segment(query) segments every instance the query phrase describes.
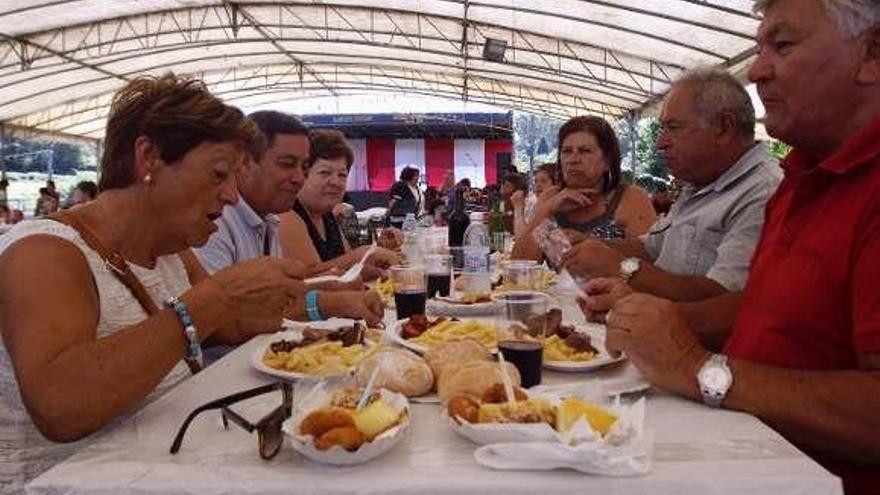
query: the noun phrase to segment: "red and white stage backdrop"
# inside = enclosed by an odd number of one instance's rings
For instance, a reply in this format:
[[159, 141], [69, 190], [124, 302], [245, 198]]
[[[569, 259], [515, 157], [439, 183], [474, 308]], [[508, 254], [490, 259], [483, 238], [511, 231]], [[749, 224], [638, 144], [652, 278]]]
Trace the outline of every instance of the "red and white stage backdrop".
[[350, 139], [349, 143], [354, 151], [354, 162], [349, 175], [348, 187], [349, 191], [387, 191], [399, 176], [401, 170], [406, 166], [416, 166], [427, 178], [427, 185], [439, 188], [447, 170], [453, 170], [456, 182], [465, 178], [470, 179], [472, 187], [483, 187], [487, 184], [496, 184], [497, 159], [498, 153], [512, 153], [512, 142], [507, 140], [461, 139], [415, 139], [370, 138], [366, 139]]

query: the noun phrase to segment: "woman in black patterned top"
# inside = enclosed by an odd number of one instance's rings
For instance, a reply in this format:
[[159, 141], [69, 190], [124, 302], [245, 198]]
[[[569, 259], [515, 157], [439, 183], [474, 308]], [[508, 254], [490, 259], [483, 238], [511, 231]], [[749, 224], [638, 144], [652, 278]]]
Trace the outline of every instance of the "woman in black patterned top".
[[547, 222], [554, 223], [560, 228], [590, 236], [602, 238], [634, 237], [644, 234], [657, 217], [647, 193], [639, 187], [621, 184], [620, 152], [619, 143], [612, 127], [604, 119], [593, 116], [573, 117], [560, 128], [558, 141], [559, 165], [557, 172], [557, 185], [550, 188], [541, 195], [533, 215], [523, 232], [517, 235], [512, 256], [522, 259], [542, 259], [543, 254], [532, 234], [538, 229], [547, 227]]

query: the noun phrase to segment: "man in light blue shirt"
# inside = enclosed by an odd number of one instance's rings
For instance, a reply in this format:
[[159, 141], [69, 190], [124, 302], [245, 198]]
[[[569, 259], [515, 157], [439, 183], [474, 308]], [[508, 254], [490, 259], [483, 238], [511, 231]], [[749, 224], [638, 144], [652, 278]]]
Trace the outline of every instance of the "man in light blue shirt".
[[[295, 117], [275, 111], [260, 111], [249, 116], [263, 132], [262, 142], [252, 143], [251, 158], [238, 170], [236, 178], [240, 201], [224, 208], [222, 216], [215, 222], [219, 228], [204, 246], [196, 249], [196, 253], [203, 266], [210, 274], [236, 263], [265, 256], [282, 256], [278, 235], [278, 220], [276, 215], [290, 210], [304, 181], [304, 167], [309, 155], [308, 129]], [[335, 316], [362, 319], [373, 325], [381, 321], [384, 309], [378, 295], [371, 292], [343, 290], [335, 291], [322, 290], [316, 294], [316, 310], [325, 317]], [[303, 319], [308, 312], [303, 301], [295, 301], [291, 310], [293, 318]]]

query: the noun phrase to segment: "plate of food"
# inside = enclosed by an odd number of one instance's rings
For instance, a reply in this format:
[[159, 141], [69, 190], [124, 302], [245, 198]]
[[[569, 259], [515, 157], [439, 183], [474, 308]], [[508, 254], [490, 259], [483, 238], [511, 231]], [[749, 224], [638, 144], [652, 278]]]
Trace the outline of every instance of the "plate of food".
[[604, 347], [604, 326], [592, 324], [580, 326], [560, 324], [544, 342], [543, 367], [550, 370], [564, 372], [582, 372], [595, 370], [625, 360], [626, 356], [622, 354], [616, 357], [611, 356]]
[[497, 349], [497, 332], [492, 322], [474, 319], [460, 320], [453, 318], [438, 317], [432, 320], [422, 315], [415, 315], [411, 318], [402, 320], [394, 327], [389, 327], [390, 336], [394, 341], [415, 352], [422, 354], [437, 345], [449, 341], [467, 339], [474, 339], [492, 352]]
[[507, 334], [511, 340], [525, 340], [534, 339], [536, 335], [545, 335], [543, 355], [543, 367], [550, 370], [565, 372], [581, 372], [594, 370], [624, 360], [625, 356], [612, 357], [604, 347], [604, 325], [590, 324], [571, 325], [562, 323], [562, 311], [556, 307], [543, 314], [526, 319], [523, 326], [515, 322], [502, 332], [502, 341]]
[[454, 296], [437, 296], [428, 301], [428, 307], [432, 314], [447, 316], [481, 316], [490, 315], [495, 312], [496, 304], [492, 299], [490, 294], [465, 292], [460, 292], [456, 291]]
[[387, 452], [403, 438], [410, 425], [410, 413], [409, 402], [404, 395], [381, 388], [370, 395], [364, 406], [358, 410], [357, 406], [363, 392], [363, 388], [343, 388], [332, 392], [319, 389], [318, 393], [310, 393], [298, 407], [298, 411], [284, 426], [284, 431], [292, 437], [294, 450], [314, 461], [334, 465], [355, 465], [365, 463]]
[[368, 347], [371, 343], [365, 338], [368, 333], [367, 327], [358, 321], [353, 324], [334, 328], [306, 326], [288, 326], [287, 330], [273, 334], [266, 345], [257, 349], [252, 356], [251, 364], [257, 370], [270, 375], [290, 380], [314, 377], [334, 376], [352, 373], [359, 362], [368, 355]]
[[455, 395], [448, 400], [443, 414], [452, 430], [475, 443], [482, 445], [515, 442], [548, 442], [570, 444], [588, 441], [604, 441], [619, 436], [631, 434], [629, 421], [621, 421], [625, 416], [627, 406], [611, 405], [597, 399], [574, 396], [561, 397], [550, 395], [532, 394], [518, 387], [512, 388], [515, 400], [508, 400], [504, 385], [495, 383], [484, 390], [481, 396], [470, 394]]

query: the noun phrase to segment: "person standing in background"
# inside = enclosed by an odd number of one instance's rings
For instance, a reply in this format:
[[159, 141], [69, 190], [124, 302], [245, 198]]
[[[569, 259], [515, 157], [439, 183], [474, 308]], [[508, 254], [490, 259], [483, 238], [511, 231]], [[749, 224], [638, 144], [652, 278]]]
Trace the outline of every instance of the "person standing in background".
[[388, 218], [390, 223], [397, 228], [401, 228], [406, 215], [411, 213], [418, 217], [423, 209], [424, 199], [422, 194], [418, 187], [420, 174], [418, 169], [414, 167], [408, 166], [401, 171], [398, 182], [393, 185], [390, 191], [391, 198], [389, 202], [388, 211]]

